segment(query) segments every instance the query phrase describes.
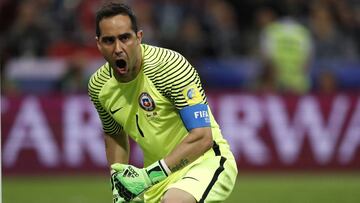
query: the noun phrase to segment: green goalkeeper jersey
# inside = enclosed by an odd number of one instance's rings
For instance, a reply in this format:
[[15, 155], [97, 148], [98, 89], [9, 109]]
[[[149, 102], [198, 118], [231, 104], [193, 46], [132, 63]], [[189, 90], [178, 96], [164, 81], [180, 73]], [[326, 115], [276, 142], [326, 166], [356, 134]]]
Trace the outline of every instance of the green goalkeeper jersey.
[[[100, 67], [90, 78], [88, 87], [89, 95], [96, 108], [102, 123], [103, 129], [105, 133], [110, 135], [119, 136], [122, 130], [138, 143], [143, 151], [144, 157], [144, 165], [146, 166], [166, 156], [187, 136], [188, 132], [184, 125], [179, 113], [182, 108], [197, 104], [207, 104], [207, 100], [197, 72], [185, 58], [178, 53], [168, 49], [141, 44], [142, 58], [142, 67], [135, 79], [127, 83], [122, 83], [116, 80], [112, 68], [107, 63]], [[227, 144], [220, 133], [219, 128], [211, 113], [210, 109], [208, 109], [214, 141], [219, 144]]]

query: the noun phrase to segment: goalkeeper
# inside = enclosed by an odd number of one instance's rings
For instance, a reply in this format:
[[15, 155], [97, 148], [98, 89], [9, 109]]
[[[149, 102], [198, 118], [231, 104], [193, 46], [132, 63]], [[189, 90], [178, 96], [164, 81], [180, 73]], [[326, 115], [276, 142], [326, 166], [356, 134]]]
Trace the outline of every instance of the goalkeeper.
[[[143, 32], [138, 29], [136, 18], [131, 9], [127, 5], [111, 2], [104, 4], [96, 14], [96, 42], [99, 50], [107, 62], [98, 69], [90, 78], [88, 87], [89, 95], [99, 115], [104, 131], [106, 154], [111, 171], [111, 180], [114, 202], [128, 202], [136, 198], [141, 197], [147, 202], [222, 202], [230, 195], [235, 183], [237, 172], [237, 167], [232, 153], [227, 142], [223, 137], [207, 103], [207, 99], [197, 72], [182, 55], [174, 51], [141, 43]], [[144, 168], [139, 168], [129, 165], [129, 137], [139, 145], [144, 155]]]

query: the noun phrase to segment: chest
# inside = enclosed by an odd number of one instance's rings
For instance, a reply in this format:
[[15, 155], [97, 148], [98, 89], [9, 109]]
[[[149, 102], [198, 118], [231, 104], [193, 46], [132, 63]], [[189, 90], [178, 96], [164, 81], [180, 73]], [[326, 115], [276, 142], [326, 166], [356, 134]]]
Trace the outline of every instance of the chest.
[[106, 111], [111, 115], [113, 119], [123, 127], [126, 132], [133, 135], [136, 134], [141, 136], [149, 129], [155, 130], [165, 122], [176, 112], [174, 105], [157, 90], [150, 80], [146, 78], [142, 78], [133, 83], [125, 86], [113, 84], [109, 89], [112, 90], [107, 93], [107, 100], [104, 100], [104, 106]]

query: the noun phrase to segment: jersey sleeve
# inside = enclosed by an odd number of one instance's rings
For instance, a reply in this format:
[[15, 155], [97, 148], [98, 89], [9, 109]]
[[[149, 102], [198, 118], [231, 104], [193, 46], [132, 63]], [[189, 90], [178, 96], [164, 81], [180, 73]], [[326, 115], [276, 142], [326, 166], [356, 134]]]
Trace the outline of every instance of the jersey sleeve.
[[167, 62], [168, 76], [167, 82], [169, 83], [168, 87], [167, 94], [170, 99], [179, 110], [185, 107], [190, 106], [197, 104], [207, 104], [207, 99], [203, 88], [201, 82], [200, 78], [195, 68], [180, 54], [175, 52], [173, 58]]
[[103, 67], [93, 74], [89, 81], [88, 86], [88, 94], [97, 111], [98, 114], [101, 121], [104, 132], [105, 133], [111, 135], [118, 135], [122, 129], [122, 126], [117, 123], [112, 117], [104, 108], [99, 98], [100, 93], [106, 82], [109, 78], [109, 70]]
[[145, 64], [144, 72], [150, 79], [161, 94], [172, 102], [176, 108], [180, 110], [185, 107], [197, 104], [207, 104], [206, 96], [201, 83], [199, 75], [193, 66], [180, 54], [172, 50], [161, 48], [143, 45], [145, 52]]

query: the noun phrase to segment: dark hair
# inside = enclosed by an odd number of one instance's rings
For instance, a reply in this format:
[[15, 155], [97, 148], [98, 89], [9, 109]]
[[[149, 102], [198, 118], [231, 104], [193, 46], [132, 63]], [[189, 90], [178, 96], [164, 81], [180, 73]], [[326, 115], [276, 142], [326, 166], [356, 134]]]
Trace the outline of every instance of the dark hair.
[[96, 12], [96, 36], [99, 37], [101, 33], [100, 30], [99, 24], [102, 19], [109, 17], [115, 16], [120, 14], [121, 15], [125, 15], [129, 16], [130, 19], [132, 24], [131, 27], [135, 32], [135, 34], [138, 30], [138, 27], [136, 17], [134, 13], [131, 8], [127, 5], [122, 3], [112, 2], [108, 2], [104, 4], [103, 4], [101, 8]]

